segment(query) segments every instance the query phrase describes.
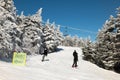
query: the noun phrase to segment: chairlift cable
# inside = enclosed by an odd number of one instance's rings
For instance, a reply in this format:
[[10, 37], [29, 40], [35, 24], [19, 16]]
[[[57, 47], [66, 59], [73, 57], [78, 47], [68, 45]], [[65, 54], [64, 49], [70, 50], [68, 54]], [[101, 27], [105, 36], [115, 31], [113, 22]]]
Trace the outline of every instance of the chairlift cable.
[[[97, 34], [97, 32], [92, 32], [94, 31], [87, 30], [76, 28], [66, 26], [60, 25], [60, 27], [67, 29], [65, 28], [69, 29], [76, 30], [83, 32], [94, 34]], [[46, 24], [46, 22], [42, 21], [42, 23]], [[54, 24], [57, 26], [58, 26], [58, 24]], [[50, 22], [49, 24], [51, 24]]]

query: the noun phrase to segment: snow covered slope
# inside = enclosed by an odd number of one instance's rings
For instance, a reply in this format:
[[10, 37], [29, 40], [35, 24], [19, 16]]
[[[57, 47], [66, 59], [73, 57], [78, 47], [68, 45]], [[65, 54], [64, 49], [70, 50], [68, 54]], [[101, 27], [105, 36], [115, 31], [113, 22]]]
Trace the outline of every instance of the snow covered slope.
[[[21, 67], [19, 66], [15, 66], [10, 63], [8, 63], [0, 61], [0, 80], [119, 80], [120, 78], [120, 74], [118, 74], [112, 71], [105, 70], [101, 68], [100, 68], [93, 64], [89, 62], [82, 60], [82, 52], [80, 48], [72, 47], [63, 47], [61, 46], [58, 48], [62, 49], [58, 52], [55, 52], [48, 55], [45, 62], [41, 62], [41, 60], [42, 56], [40, 55], [28, 56], [27, 58], [27, 62], [26, 66]], [[71, 67], [71, 66], [73, 62], [73, 58], [72, 54], [75, 49], [78, 52], [79, 56], [78, 68], [76, 69]]]

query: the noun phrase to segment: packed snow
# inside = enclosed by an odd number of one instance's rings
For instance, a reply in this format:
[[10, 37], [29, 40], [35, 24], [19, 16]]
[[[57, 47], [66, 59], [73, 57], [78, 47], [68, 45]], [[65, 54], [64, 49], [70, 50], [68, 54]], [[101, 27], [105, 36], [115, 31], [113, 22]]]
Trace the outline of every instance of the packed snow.
[[[82, 60], [82, 52], [81, 48], [73, 47], [67, 47], [59, 46], [59, 51], [57, 52], [51, 53], [46, 57], [44, 62], [41, 62], [42, 57], [41, 55], [37, 55], [27, 56], [26, 66], [16, 66], [11, 63], [4, 62], [0, 61], [0, 80], [119, 80], [120, 78], [120, 74], [118, 74], [112, 71], [105, 70], [89, 62]], [[73, 68], [71, 67], [73, 62], [73, 58], [72, 54], [75, 49], [78, 53], [79, 57], [78, 66], [77, 68]]]

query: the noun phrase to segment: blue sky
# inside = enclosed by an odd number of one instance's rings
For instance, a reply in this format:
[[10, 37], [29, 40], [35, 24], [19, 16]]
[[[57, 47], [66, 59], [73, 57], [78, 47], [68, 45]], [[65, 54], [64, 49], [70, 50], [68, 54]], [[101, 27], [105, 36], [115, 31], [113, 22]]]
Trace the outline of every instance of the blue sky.
[[[112, 15], [116, 16], [116, 8], [120, 6], [120, 0], [14, 0], [14, 3], [17, 9], [17, 13], [20, 14], [22, 10], [23, 12], [24, 10], [24, 14], [27, 15], [31, 15], [35, 13], [36, 13], [39, 8], [43, 8], [42, 17], [45, 22], [49, 18], [51, 23], [54, 22], [57, 24], [61, 25], [61, 31], [64, 33], [66, 32], [68, 34], [73, 36], [74, 35], [78, 35], [80, 37], [84, 37], [91, 36], [92, 40], [95, 40], [96, 36], [96, 34], [93, 34], [95, 33], [101, 28], [106, 20], [109, 19], [109, 16]], [[77, 30], [69, 28], [70, 27], [75, 28], [80, 29], [78, 30]], [[63, 28], [62, 26], [66, 26], [67, 28], [68, 29]], [[93, 33], [91, 33], [92, 31]]]

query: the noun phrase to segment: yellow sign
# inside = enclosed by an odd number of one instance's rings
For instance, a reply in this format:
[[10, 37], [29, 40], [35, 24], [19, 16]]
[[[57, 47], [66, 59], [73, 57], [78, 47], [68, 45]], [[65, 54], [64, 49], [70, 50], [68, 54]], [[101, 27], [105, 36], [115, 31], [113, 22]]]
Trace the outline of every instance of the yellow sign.
[[20, 53], [14, 52], [13, 58], [12, 62], [14, 65], [23, 66], [26, 64], [26, 53]]

